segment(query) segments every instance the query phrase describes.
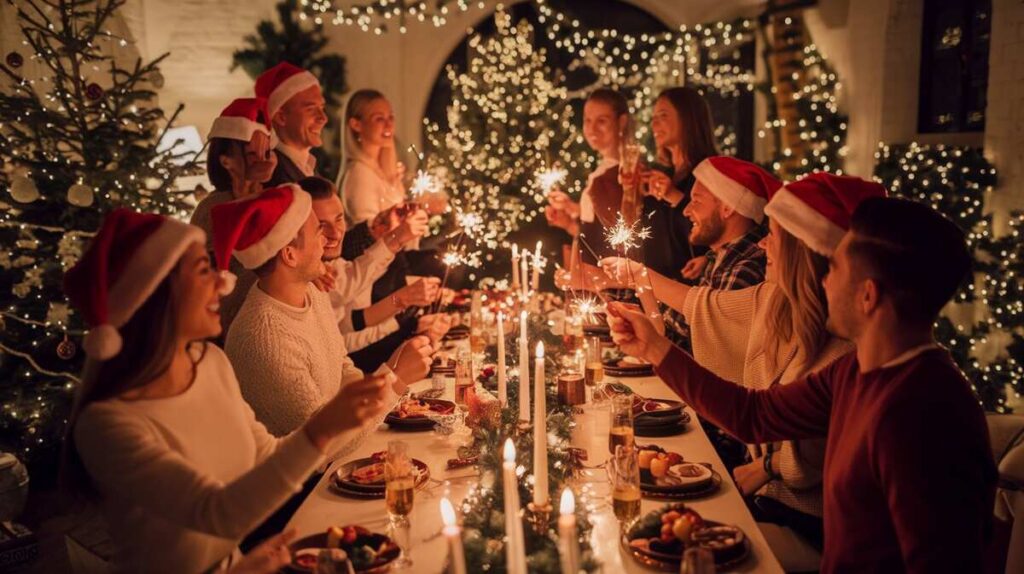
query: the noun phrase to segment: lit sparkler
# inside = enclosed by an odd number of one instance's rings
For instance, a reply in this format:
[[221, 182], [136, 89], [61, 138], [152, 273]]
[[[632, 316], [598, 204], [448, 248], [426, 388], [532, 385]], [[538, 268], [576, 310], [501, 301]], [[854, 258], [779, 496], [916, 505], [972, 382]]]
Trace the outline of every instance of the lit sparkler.
[[564, 183], [569, 173], [563, 168], [553, 167], [539, 172], [535, 176], [535, 184], [546, 194], [550, 192], [556, 185]]
[[598, 300], [592, 296], [588, 295], [579, 297], [573, 302], [573, 307], [575, 314], [581, 318], [584, 323], [591, 324], [596, 322], [596, 314], [600, 309]]
[[411, 184], [410, 191], [411, 196], [416, 197], [426, 194], [439, 192], [441, 188], [441, 183], [437, 177], [430, 173], [421, 169], [417, 173]]
[[469, 236], [470, 238], [474, 238], [482, 234], [485, 230], [484, 220], [478, 213], [472, 212], [457, 212], [456, 217], [457, 225], [461, 228], [462, 232]]
[[640, 226], [639, 221], [631, 225], [627, 224], [621, 213], [619, 214], [615, 224], [605, 231], [605, 238], [609, 245], [625, 253], [631, 249], [639, 247], [642, 241], [651, 237], [651, 231], [650, 227]]

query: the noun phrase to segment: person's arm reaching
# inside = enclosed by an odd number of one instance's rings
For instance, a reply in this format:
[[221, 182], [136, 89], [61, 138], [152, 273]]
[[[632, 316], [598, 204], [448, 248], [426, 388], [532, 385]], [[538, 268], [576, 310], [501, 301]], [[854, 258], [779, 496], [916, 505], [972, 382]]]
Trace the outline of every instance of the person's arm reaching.
[[720, 378], [701, 366], [689, 355], [658, 334], [650, 320], [641, 313], [613, 302], [608, 307], [613, 339], [628, 354], [646, 359], [656, 366], [656, 373], [700, 414], [746, 443], [759, 443], [790, 439], [822, 437], [827, 434], [832, 398], [829, 373], [836, 363], [799, 381], [765, 390], [748, 389]]
[[[619, 257], [609, 257], [601, 260], [600, 265], [607, 275], [617, 281], [627, 283], [638, 283], [653, 290], [654, 296], [657, 300], [682, 313], [686, 298], [691, 288], [685, 284], [668, 278], [636, 261]], [[629, 280], [635, 278], [633, 282]]]

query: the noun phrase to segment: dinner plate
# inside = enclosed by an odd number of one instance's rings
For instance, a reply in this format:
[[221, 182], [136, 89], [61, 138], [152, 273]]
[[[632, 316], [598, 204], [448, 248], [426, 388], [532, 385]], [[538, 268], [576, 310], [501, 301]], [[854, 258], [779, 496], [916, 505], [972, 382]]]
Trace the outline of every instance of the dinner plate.
[[668, 417], [681, 414], [685, 405], [681, 401], [665, 399], [660, 399], [644, 398], [639, 405], [634, 404], [634, 413], [636, 417]]
[[[360, 531], [355, 542], [351, 544], [340, 543], [340, 548], [348, 553], [350, 561], [355, 557], [353, 564], [354, 571], [359, 574], [382, 574], [389, 571], [392, 563], [400, 556], [401, 550], [391, 538], [385, 535], [370, 532], [364, 528], [358, 527]], [[297, 562], [300, 555], [308, 554], [302, 550], [324, 548], [327, 543], [327, 532], [323, 532], [305, 537], [292, 542], [289, 546], [293, 559], [292, 563], [285, 567], [284, 571], [290, 574], [307, 574], [315, 572], [315, 565], [310, 569]], [[359, 560], [354, 550], [357, 546], [368, 545], [380, 551], [372, 563], [355, 567]]]
[[611, 359], [603, 361], [605, 373], [611, 376], [624, 377], [641, 377], [652, 376], [654, 373], [653, 365], [648, 363], [638, 364], [630, 364], [622, 365], [621, 360]]
[[[398, 431], [408, 431], [415, 432], [432, 430], [436, 423], [426, 415], [402, 418], [398, 416], [394, 409], [385, 417], [384, 421], [392, 429]], [[419, 400], [431, 405], [432, 414], [442, 415], [455, 413], [456, 407], [455, 403], [447, 400], [423, 398]]]
[[705, 497], [718, 491], [722, 483], [722, 476], [708, 463], [693, 463], [707, 467], [710, 472], [707, 478], [698, 482], [679, 485], [659, 485], [653, 482], [653, 478], [647, 470], [641, 470], [641, 492], [644, 497], [656, 499], [681, 500], [690, 500]]
[[665, 425], [638, 425], [634, 424], [634, 433], [636, 437], [664, 437], [673, 436], [684, 433], [688, 428], [684, 421], [675, 424]]
[[[659, 517], [666, 511], [677, 508], [686, 508], [682, 503], [674, 503], [647, 514], [641, 519], [633, 523], [622, 535], [620, 540], [623, 547], [630, 556], [640, 564], [649, 568], [669, 572], [679, 572], [682, 555], [678, 554], [661, 552], [655, 550], [633, 547], [629, 542], [634, 539], [648, 537], [637, 535], [642, 527], [655, 516]], [[731, 570], [749, 558], [750, 554], [750, 547], [749, 540], [744, 532], [737, 527], [733, 527], [740, 531], [742, 537], [738, 545], [725, 551], [712, 550], [716, 568], [719, 572]], [[716, 521], [704, 519], [704, 524], [708, 527], [731, 526]]]
[[[350, 479], [351, 473], [358, 468], [384, 461], [371, 457], [367, 457], [348, 462], [337, 469], [331, 476], [329, 483], [332, 490], [339, 494], [364, 498], [383, 498], [385, 491], [385, 485], [383, 478], [379, 483], [367, 484], [358, 483]], [[417, 489], [426, 483], [430, 476], [429, 467], [423, 462], [417, 459], [411, 459], [418, 471], [416, 483]]]

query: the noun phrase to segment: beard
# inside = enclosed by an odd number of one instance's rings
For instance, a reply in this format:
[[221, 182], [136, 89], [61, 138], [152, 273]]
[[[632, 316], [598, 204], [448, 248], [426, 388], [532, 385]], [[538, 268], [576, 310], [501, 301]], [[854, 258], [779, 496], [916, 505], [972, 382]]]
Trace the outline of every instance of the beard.
[[690, 234], [689, 240], [691, 244], [701, 246], [709, 246], [719, 241], [725, 231], [724, 226], [724, 221], [716, 211], [707, 218], [699, 222], [699, 224], [693, 228]]

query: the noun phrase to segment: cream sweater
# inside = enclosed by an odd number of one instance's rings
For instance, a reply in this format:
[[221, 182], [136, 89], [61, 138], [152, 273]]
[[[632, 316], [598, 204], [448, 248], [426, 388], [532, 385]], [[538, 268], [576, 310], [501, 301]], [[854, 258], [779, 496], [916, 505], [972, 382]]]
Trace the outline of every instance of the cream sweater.
[[250, 290], [227, 335], [225, 350], [236, 371], [243, 395], [255, 412], [257, 417], [275, 437], [288, 434], [303, 424], [316, 409], [338, 392], [342, 385], [361, 379], [365, 375], [351, 362], [335, 319], [328, 295], [309, 285], [305, 307], [297, 308], [286, 304], [265, 293], [257, 282]]
[[405, 198], [405, 191], [401, 184], [387, 182], [377, 168], [364, 159], [355, 159], [346, 164], [340, 187], [345, 210], [346, 217], [350, 224], [354, 224], [373, 219], [381, 211], [399, 203]]
[[89, 404], [81, 413], [73, 432], [75, 446], [102, 499], [102, 504], [116, 548], [115, 568], [125, 572], [198, 572], [230, 562], [239, 540], [293, 494], [323, 458], [302, 431], [278, 440], [269, 434], [242, 397], [230, 363], [220, 348], [208, 343], [191, 387], [180, 395], [164, 399], [126, 401], [114, 399]]
[[[691, 329], [693, 355], [699, 363], [720, 377], [756, 389], [764, 389], [775, 383], [786, 384], [805, 374], [817, 371], [852, 350], [852, 344], [831, 336], [817, 357], [807, 364], [794, 341], [780, 345], [776, 368], [770, 368], [765, 351], [767, 305], [774, 287], [770, 282], [745, 289], [732, 291], [713, 290], [705, 287], [690, 289], [684, 304], [683, 313]], [[759, 493], [776, 499], [800, 511], [822, 517], [822, 472], [826, 443], [824, 439], [783, 442], [775, 445], [773, 459], [777, 461], [781, 479], [768, 483]]]

